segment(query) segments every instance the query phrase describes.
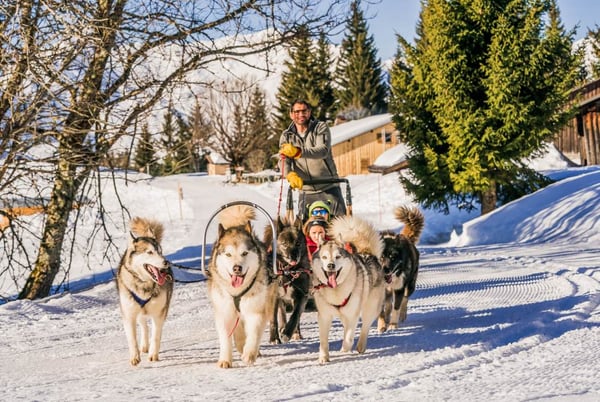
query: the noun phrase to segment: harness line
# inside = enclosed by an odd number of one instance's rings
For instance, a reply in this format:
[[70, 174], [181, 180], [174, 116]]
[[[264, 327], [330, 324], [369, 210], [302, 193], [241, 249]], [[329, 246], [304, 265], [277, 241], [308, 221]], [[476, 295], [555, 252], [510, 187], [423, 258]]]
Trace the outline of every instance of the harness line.
[[281, 154], [281, 172], [280, 187], [278, 203], [277, 212], [277, 216], [280, 216], [280, 211], [282, 199], [283, 186], [285, 175], [285, 155]]

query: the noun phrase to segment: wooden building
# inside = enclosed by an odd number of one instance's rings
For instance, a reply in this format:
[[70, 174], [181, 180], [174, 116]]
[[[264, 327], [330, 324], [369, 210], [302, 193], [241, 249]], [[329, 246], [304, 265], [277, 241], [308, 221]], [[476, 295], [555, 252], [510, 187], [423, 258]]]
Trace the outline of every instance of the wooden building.
[[211, 152], [207, 157], [207, 167], [208, 175], [231, 175], [230, 164], [221, 156], [215, 152]]
[[576, 103], [578, 110], [576, 115], [569, 124], [564, 127], [556, 136], [554, 142], [557, 149], [570, 159], [581, 165], [596, 165], [600, 164], [600, 80], [596, 80], [574, 90], [571, 95], [572, 102]]
[[342, 177], [349, 175], [364, 174], [369, 173], [368, 168], [382, 153], [398, 144], [398, 138], [394, 123], [392, 121], [392, 114], [383, 114], [366, 117], [362, 119], [350, 121], [331, 127], [332, 143], [332, 150], [338, 173]]

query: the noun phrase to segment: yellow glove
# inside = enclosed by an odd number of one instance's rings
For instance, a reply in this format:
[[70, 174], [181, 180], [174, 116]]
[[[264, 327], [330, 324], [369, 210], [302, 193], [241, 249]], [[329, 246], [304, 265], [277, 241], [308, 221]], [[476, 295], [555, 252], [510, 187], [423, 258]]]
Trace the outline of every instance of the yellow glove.
[[302, 189], [303, 185], [303, 180], [298, 175], [298, 174], [294, 172], [290, 172], [286, 177], [287, 181], [288, 181], [291, 188], [294, 189]]
[[300, 148], [297, 147], [289, 143], [284, 143], [286, 144], [282, 144], [281, 149], [280, 147], [279, 153], [286, 156], [287, 157], [296, 159], [300, 157], [302, 153]]

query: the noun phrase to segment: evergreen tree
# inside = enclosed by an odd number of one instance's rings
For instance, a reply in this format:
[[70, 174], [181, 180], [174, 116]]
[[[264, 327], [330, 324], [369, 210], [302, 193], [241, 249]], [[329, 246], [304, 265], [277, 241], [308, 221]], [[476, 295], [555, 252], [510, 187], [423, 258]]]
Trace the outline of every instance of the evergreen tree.
[[162, 161], [162, 165], [159, 171], [163, 175], [167, 175], [183, 173], [187, 173], [195, 171], [195, 154], [197, 151], [194, 146], [193, 139], [193, 130], [183, 114], [176, 110], [170, 105], [164, 116], [163, 131], [161, 141], [160, 140], [163, 156]]
[[171, 105], [170, 104], [164, 116], [164, 120], [162, 128], [163, 130], [160, 142], [161, 150], [163, 154], [162, 163], [160, 169], [160, 175], [170, 175], [175, 173], [176, 159], [173, 152], [175, 139], [175, 127], [174, 118]]
[[209, 121], [204, 114], [199, 102], [196, 99], [196, 103], [190, 119], [192, 136], [191, 142], [193, 151], [192, 152], [194, 160], [194, 171], [198, 172], [207, 170], [207, 162], [206, 157], [210, 152], [210, 140], [214, 133], [213, 128]]
[[298, 99], [304, 99], [313, 106], [316, 106], [315, 101], [317, 101], [312, 79], [312, 75], [314, 71], [313, 58], [311, 55], [312, 45], [312, 41], [310, 36], [306, 30], [304, 33], [293, 40], [288, 51], [288, 59], [284, 63], [285, 69], [281, 77], [281, 82], [276, 97], [278, 104], [276, 108], [275, 121], [276, 130], [280, 133], [288, 127], [290, 123], [289, 114], [289, 108], [292, 102]]
[[387, 87], [384, 80], [380, 59], [377, 58], [377, 50], [375, 46], [373, 36], [368, 34], [368, 27], [360, 6], [360, 0], [354, 0], [351, 5], [351, 17], [347, 25], [347, 33], [341, 43], [340, 53], [336, 70], [336, 86], [337, 110], [347, 118], [354, 119], [385, 112], [387, 108]]
[[332, 65], [332, 59], [330, 49], [330, 43], [325, 35], [322, 31], [318, 38], [315, 51], [310, 54], [314, 59], [312, 77], [312, 81], [315, 93], [315, 104], [311, 99], [311, 104], [313, 107], [312, 113], [318, 120], [329, 121], [334, 120], [334, 106], [335, 100], [332, 82], [332, 72], [329, 70]]
[[184, 116], [179, 113], [175, 113], [177, 130], [172, 147], [172, 153], [176, 162], [174, 173], [189, 173], [194, 171], [194, 149], [192, 139], [192, 129]]
[[288, 127], [291, 122], [289, 115], [289, 108], [295, 100], [302, 99], [308, 102], [312, 107], [312, 115], [320, 120], [331, 120], [334, 106], [334, 98], [330, 68], [332, 64], [332, 60], [329, 48], [329, 43], [325, 34], [321, 33], [316, 43], [307, 33], [298, 37], [292, 42], [288, 51], [289, 59], [284, 62], [285, 70], [282, 75], [282, 80], [276, 96], [278, 104], [274, 118], [276, 131], [280, 133]]
[[[250, 100], [250, 106], [246, 118], [250, 137], [256, 140], [257, 147], [248, 154], [245, 161], [246, 165], [251, 171], [256, 172], [265, 169], [265, 167], [272, 167], [270, 156], [277, 153], [279, 136], [274, 133], [272, 129], [272, 124], [269, 118], [265, 93], [257, 86], [255, 86]], [[256, 139], [263, 139], [258, 141]]]
[[144, 124], [136, 149], [134, 161], [137, 169], [146, 173], [153, 175], [155, 175], [159, 173], [157, 166], [154, 147], [149, 129], [147, 124]]
[[544, 184], [543, 179], [520, 162], [540, 150], [570, 118], [570, 111], [566, 109], [569, 91], [576, 83], [579, 59], [571, 53], [574, 32], [565, 32], [560, 22], [559, 14], [554, 0], [500, 0], [489, 2], [431, 0], [423, 5], [417, 30], [418, 35], [414, 47], [399, 36], [399, 49], [392, 72], [392, 106], [395, 120], [403, 139], [414, 150], [409, 160], [412, 175], [402, 178], [403, 184], [423, 205], [447, 210], [449, 202], [455, 202], [460, 207], [469, 207], [474, 196], [480, 200], [483, 214], [496, 208], [498, 189], [533, 188]]
[[600, 78], [600, 27], [596, 26], [595, 30], [589, 30], [587, 36], [588, 39], [592, 47], [592, 52], [594, 57], [594, 61], [591, 66], [591, 79], [596, 79]]

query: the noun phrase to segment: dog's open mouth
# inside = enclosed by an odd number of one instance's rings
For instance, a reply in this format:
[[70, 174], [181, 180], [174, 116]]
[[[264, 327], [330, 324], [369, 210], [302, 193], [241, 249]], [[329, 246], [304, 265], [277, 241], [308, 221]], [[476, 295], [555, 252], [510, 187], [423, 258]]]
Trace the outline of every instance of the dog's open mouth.
[[161, 286], [164, 285], [169, 277], [169, 275], [167, 271], [160, 270], [160, 269], [152, 265], [148, 264], [144, 264], [144, 267], [151, 276], [154, 281]]
[[238, 275], [234, 274], [232, 275], [231, 276], [231, 283], [232, 287], [236, 288], [242, 285], [245, 277], [245, 275]]

